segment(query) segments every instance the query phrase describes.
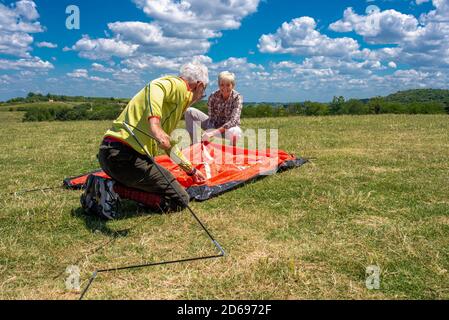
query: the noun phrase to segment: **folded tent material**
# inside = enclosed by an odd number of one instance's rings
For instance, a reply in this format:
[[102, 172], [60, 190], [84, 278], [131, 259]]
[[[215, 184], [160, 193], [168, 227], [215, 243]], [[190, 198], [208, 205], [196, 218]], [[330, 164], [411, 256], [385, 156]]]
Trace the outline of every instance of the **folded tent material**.
[[[155, 157], [156, 162], [167, 169], [174, 175], [177, 180], [186, 190], [190, 196], [191, 200], [204, 201], [234, 189], [244, 184], [277, 172], [302, 166], [308, 161], [279, 150], [269, 150], [264, 151], [256, 150], [251, 150], [230, 146], [205, 142], [191, 146], [183, 151], [197, 169], [201, 171], [207, 178], [207, 182], [202, 185], [196, 185], [191, 178], [182, 170], [166, 155]], [[73, 178], [68, 178], [64, 180], [64, 186], [71, 189], [81, 189], [84, 185], [89, 175], [94, 174], [106, 178], [110, 178], [107, 174], [100, 170], [94, 172]]]

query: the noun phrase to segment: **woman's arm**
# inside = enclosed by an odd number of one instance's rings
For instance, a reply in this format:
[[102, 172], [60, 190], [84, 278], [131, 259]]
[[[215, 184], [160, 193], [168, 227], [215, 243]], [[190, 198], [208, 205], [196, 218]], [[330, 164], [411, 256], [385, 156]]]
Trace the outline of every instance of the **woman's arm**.
[[[226, 123], [221, 127], [209, 132], [206, 132], [203, 136], [203, 141], [207, 141], [213, 137], [224, 133], [226, 130], [234, 127], [237, 126], [240, 120], [243, 106], [243, 99], [241, 95], [238, 95], [238, 96], [234, 101], [231, 107], [233, 111], [230, 117]], [[209, 109], [210, 113], [211, 109]]]

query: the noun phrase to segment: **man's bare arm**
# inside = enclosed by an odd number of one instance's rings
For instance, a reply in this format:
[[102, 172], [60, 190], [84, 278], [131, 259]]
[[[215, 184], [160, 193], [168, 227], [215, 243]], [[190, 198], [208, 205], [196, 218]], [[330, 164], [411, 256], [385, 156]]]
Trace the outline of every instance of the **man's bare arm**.
[[205, 182], [205, 178], [203, 174], [199, 171], [195, 169], [192, 165], [185, 157], [176, 145], [172, 146], [170, 137], [162, 128], [160, 123], [160, 119], [156, 117], [149, 119], [150, 125], [150, 134], [157, 140], [159, 147], [165, 151], [184, 171], [191, 175], [194, 180], [194, 182], [200, 184]]
[[150, 125], [150, 134], [156, 139], [159, 146], [159, 147], [165, 151], [169, 151], [172, 148], [170, 140], [170, 136], [162, 129], [160, 121], [160, 119], [161, 118], [153, 117], [149, 119]]

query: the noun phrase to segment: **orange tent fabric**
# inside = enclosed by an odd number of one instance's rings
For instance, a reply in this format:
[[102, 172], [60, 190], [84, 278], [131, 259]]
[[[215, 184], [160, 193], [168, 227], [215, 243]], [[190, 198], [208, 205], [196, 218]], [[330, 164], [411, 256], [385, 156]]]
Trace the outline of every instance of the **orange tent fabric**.
[[[177, 180], [187, 191], [193, 200], [203, 201], [235, 188], [245, 183], [277, 172], [282, 170], [299, 167], [308, 161], [279, 150], [249, 150], [226, 145], [207, 143], [208, 142], [194, 145], [182, 151], [196, 168], [202, 172], [207, 178], [206, 183], [201, 185], [195, 185], [192, 179], [182, 170], [166, 155], [155, 157], [155, 161], [167, 169], [175, 176]], [[77, 177], [65, 179], [63, 184], [67, 187], [73, 189], [82, 188], [86, 181], [89, 174]], [[95, 172], [91, 173], [105, 178], [109, 178], [105, 173], [100, 170]]]

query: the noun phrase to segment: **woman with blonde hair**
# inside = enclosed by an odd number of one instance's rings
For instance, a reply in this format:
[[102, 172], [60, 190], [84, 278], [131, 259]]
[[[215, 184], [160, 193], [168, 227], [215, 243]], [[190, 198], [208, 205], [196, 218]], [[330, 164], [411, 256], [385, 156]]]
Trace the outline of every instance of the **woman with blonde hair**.
[[198, 134], [199, 128], [206, 130], [202, 137], [202, 141], [208, 141], [214, 136], [224, 137], [234, 145], [242, 135], [242, 131], [240, 127], [240, 119], [243, 106], [243, 98], [235, 89], [236, 84], [235, 75], [229, 71], [220, 72], [218, 79], [219, 89], [210, 96], [208, 102], [208, 116], [196, 108], [189, 108], [185, 114], [186, 126], [193, 143], [198, 143]]

